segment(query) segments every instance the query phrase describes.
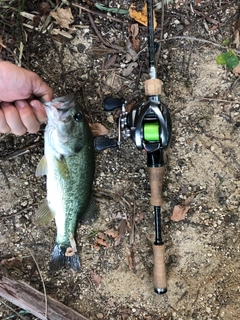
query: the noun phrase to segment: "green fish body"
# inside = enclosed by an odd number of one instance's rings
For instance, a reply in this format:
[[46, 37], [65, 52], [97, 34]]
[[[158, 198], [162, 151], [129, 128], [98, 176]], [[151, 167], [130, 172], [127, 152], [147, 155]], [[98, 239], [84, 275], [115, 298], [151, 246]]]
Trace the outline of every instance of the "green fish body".
[[75, 100], [73, 95], [67, 96], [55, 99], [50, 103], [44, 103], [48, 117], [48, 123], [46, 127], [44, 139], [44, 156], [37, 167], [36, 176], [47, 174], [47, 199], [40, 207], [35, 219], [35, 223], [43, 223], [55, 218], [57, 233], [55, 246], [50, 261], [50, 267], [54, 270], [69, 266], [76, 271], [80, 269], [80, 262], [77, 252], [75, 237], [77, 225], [79, 220], [85, 220], [96, 213], [96, 209], [93, 202], [92, 193], [92, 186], [93, 182], [95, 165], [94, 152], [94, 145], [92, 133], [80, 106]]

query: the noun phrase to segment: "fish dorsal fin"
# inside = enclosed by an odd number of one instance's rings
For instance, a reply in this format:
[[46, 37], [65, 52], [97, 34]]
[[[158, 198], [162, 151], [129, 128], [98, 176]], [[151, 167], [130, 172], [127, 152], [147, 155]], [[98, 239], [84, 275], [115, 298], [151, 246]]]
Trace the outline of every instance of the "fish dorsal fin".
[[61, 177], [62, 178], [65, 180], [69, 179], [70, 175], [68, 165], [66, 161], [66, 158], [62, 156], [60, 159], [56, 158], [58, 170]]
[[40, 205], [33, 220], [33, 223], [37, 225], [43, 225], [49, 223], [54, 217], [54, 215], [50, 209], [48, 205], [48, 202], [46, 198]]
[[48, 168], [47, 167], [47, 161], [45, 156], [43, 156], [38, 164], [35, 174], [36, 176], [37, 177], [45, 175], [47, 175]]

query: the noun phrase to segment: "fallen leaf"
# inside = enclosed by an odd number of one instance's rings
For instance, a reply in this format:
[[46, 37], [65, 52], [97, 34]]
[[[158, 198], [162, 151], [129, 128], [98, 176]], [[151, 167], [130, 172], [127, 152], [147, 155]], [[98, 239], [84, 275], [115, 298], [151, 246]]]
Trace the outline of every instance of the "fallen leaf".
[[50, 12], [50, 15], [56, 20], [55, 23], [60, 25], [60, 27], [69, 29], [69, 25], [74, 22], [74, 19], [70, 8], [62, 9], [64, 8], [57, 8], [56, 11], [54, 11]]
[[142, 211], [138, 213], [137, 213], [134, 220], [135, 220], [135, 224], [136, 222], [137, 224], [141, 222], [145, 216], [146, 214], [146, 212]]
[[107, 237], [104, 233], [100, 232], [97, 234], [97, 238], [95, 240], [93, 247], [94, 249], [99, 250], [101, 246], [104, 246], [108, 248], [109, 246], [108, 242], [107, 241]]
[[9, 259], [6, 259], [2, 260], [0, 264], [4, 266], [8, 269], [10, 269], [16, 267], [20, 267], [22, 264], [22, 258], [20, 257], [13, 257]]
[[173, 210], [173, 212], [171, 218], [172, 221], [176, 221], [177, 222], [185, 219], [186, 214], [188, 211], [190, 207], [188, 206], [184, 206], [176, 205]]
[[132, 24], [129, 28], [129, 32], [130, 36], [129, 37], [129, 41], [132, 49], [137, 53], [140, 51], [140, 39], [138, 38], [137, 37], [139, 31], [139, 27], [138, 24]]
[[94, 137], [103, 135], [107, 135], [109, 134], [109, 130], [103, 125], [100, 123], [89, 123], [89, 125], [92, 131], [92, 133]]
[[39, 6], [40, 12], [42, 15], [47, 15], [49, 14], [51, 9], [50, 10], [50, 6], [48, 2], [41, 2]]
[[115, 246], [119, 245], [121, 239], [124, 237], [127, 230], [127, 221], [126, 219], [122, 219], [119, 225], [119, 235], [115, 242]]
[[135, 255], [135, 249], [133, 248], [132, 247], [130, 253], [128, 257], [129, 265], [129, 269], [135, 272], [136, 272], [136, 268]]
[[118, 237], [118, 231], [117, 231], [113, 229], [110, 229], [104, 232], [104, 233], [110, 237], [112, 237], [114, 239]]
[[240, 73], [240, 64], [236, 66], [232, 71], [235, 76], [238, 76]]
[[96, 286], [99, 286], [101, 282], [102, 278], [97, 274], [95, 272], [91, 271], [90, 275], [92, 280]]
[[233, 42], [236, 46], [237, 49], [239, 49], [240, 45], [240, 30], [235, 30], [234, 34], [235, 38]]
[[127, 68], [123, 69], [122, 74], [125, 78], [126, 77], [129, 76], [138, 65], [136, 62], [133, 62], [129, 64]]
[[[136, 10], [136, 6], [133, 4], [132, 3], [129, 9], [129, 13], [131, 18], [132, 18], [138, 22], [146, 26], [148, 25], [147, 10], [147, 4], [146, 2], [141, 12]], [[154, 29], [156, 28], [157, 24], [154, 12], [153, 14], [154, 24]]]

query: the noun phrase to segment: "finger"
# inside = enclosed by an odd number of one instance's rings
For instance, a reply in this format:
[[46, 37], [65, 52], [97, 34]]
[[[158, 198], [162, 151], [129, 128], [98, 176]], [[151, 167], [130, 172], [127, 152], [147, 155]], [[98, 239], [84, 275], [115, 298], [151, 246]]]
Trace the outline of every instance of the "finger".
[[34, 111], [35, 116], [37, 119], [39, 123], [43, 123], [47, 121], [47, 117], [45, 109], [43, 105], [37, 100], [32, 100], [31, 102], [30, 100], [30, 105], [32, 108], [33, 113]]
[[10, 103], [6, 102], [2, 102], [1, 105], [2, 110], [7, 123], [11, 130], [11, 134], [12, 133], [16, 135], [21, 135], [25, 134], [27, 130], [23, 123], [22, 123], [18, 110], [15, 106]]
[[35, 133], [39, 130], [40, 126], [40, 124], [33, 111], [33, 110], [25, 100], [17, 100], [16, 102], [15, 100], [15, 105], [19, 113], [19, 114], [21, 121], [29, 133]]
[[32, 91], [35, 96], [40, 97], [44, 100], [44, 101], [49, 102], [52, 100], [53, 92], [51, 88], [36, 74], [34, 73], [32, 73]]
[[0, 109], [0, 133], [4, 134], [10, 132], [11, 130], [7, 123], [3, 112], [1, 108]]

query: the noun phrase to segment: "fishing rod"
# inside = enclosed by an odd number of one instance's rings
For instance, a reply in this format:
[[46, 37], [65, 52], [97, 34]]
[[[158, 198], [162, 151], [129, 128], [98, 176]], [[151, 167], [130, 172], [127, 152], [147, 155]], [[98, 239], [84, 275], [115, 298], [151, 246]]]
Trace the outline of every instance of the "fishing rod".
[[140, 104], [133, 106], [130, 112], [126, 112], [126, 101], [122, 99], [108, 97], [104, 99], [104, 109], [108, 111], [121, 107], [122, 109], [118, 122], [118, 139], [112, 139], [100, 136], [95, 139], [95, 146], [97, 150], [101, 150], [111, 147], [120, 147], [121, 141], [121, 133], [126, 137], [133, 140], [138, 150], [145, 150], [147, 153], [147, 169], [151, 192], [150, 204], [154, 207], [155, 223], [155, 240], [153, 244], [153, 254], [154, 258], [153, 279], [155, 292], [159, 294], [163, 294], [167, 292], [167, 284], [165, 262], [165, 246], [162, 239], [161, 224], [161, 207], [163, 203], [162, 193], [164, 169], [164, 150], [168, 147], [171, 136], [172, 127], [170, 115], [166, 105], [162, 103], [160, 97], [161, 93], [162, 81], [157, 79], [155, 61], [154, 31], [153, 12], [153, 0], [147, 0], [148, 29], [149, 66], [149, 79], [145, 81], [145, 91], [146, 101]]

